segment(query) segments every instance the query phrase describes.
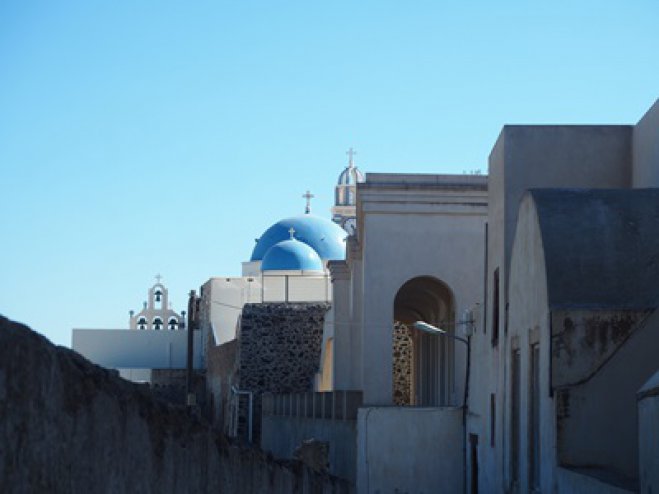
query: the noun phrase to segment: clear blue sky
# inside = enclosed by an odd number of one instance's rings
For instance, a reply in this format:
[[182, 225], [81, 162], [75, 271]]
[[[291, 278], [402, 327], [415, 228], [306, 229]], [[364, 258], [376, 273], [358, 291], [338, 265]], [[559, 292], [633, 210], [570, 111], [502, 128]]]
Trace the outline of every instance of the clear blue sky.
[[4, 0], [0, 5], [0, 313], [28, 324], [59, 344], [69, 345], [71, 327], [127, 327], [129, 309], [139, 309], [156, 272], [163, 275], [176, 311], [185, 307], [188, 292], [212, 276], [236, 275], [263, 230], [277, 219], [304, 211], [303, 192], [315, 192], [314, 213], [329, 215], [335, 180], [345, 164], [345, 150], [352, 145], [358, 150], [356, 162], [364, 171], [446, 173], [487, 168], [487, 156], [504, 123], [635, 123], [659, 95], [659, 5], [656, 1], [452, 2], [276, 2], [54, 1]]

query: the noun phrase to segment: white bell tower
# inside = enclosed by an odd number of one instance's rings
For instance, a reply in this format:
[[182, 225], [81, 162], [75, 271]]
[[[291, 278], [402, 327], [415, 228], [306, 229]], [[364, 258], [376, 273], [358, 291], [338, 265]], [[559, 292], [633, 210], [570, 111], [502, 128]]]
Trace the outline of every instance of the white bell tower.
[[354, 165], [354, 156], [358, 153], [351, 148], [346, 153], [349, 158], [348, 166], [343, 171], [340, 175], [335, 190], [335, 203], [331, 210], [333, 221], [340, 225], [350, 234], [354, 234], [356, 227], [356, 191], [357, 183], [364, 182], [365, 178], [361, 171]]

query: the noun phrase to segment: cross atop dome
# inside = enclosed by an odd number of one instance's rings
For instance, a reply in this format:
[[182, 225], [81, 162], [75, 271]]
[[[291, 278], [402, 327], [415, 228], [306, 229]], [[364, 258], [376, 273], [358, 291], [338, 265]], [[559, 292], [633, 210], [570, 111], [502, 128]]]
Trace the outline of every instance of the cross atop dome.
[[358, 152], [354, 151], [352, 147], [350, 147], [346, 154], [349, 158], [349, 166], [351, 169], [354, 165], [354, 155], [358, 154], [356, 153]]
[[305, 214], [310, 214], [311, 210], [311, 204], [310, 206], [311, 199], [315, 197], [313, 194], [312, 195], [308, 189], [305, 194], [301, 196], [306, 199], [306, 200]]
[[292, 240], [294, 239], [294, 235], [296, 231], [293, 227], [290, 227], [288, 231], [290, 236], [291, 241]]

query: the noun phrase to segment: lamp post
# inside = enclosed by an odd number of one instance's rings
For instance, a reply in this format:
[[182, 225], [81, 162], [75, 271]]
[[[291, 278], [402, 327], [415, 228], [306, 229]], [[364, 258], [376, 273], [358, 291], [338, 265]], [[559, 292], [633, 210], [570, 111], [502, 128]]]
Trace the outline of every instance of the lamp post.
[[[415, 329], [434, 335], [448, 337], [464, 343], [467, 347], [467, 355], [464, 392], [463, 403], [463, 409], [467, 407], [468, 390], [469, 384], [470, 362], [470, 343], [469, 339], [449, 333], [447, 331], [423, 321], [417, 321], [413, 323]], [[465, 321], [457, 324], [468, 324], [474, 321]]]
[[[467, 405], [470, 369], [470, 340], [447, 332], [447, 331], [432, 325], [423, 321], [416, 321], [413, 325], [416, 329], [430, 334], [452, 338], [465, 344], [467, 348], [467, 355], [465, 377], [465, 384], [462, 410], [463, 428], [463, 492], [466, 492], [467, 473], [466, 466], [466, 459], [467, 451], [466, 446], [467, 426], [466, 422], [467, 416]], [[458, 322], [457, 324], [472, 324], [473, 320]]]

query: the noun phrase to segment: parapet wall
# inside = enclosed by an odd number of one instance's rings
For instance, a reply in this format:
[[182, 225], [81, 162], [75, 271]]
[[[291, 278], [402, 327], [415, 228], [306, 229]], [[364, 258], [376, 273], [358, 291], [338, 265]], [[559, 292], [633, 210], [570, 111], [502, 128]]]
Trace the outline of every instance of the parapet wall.
[[131, 492], [140, 493], [217, 492], [232, 493], [347, 492], [347, 486], [330, 477], [314, 474], [298, 464], [287, 465], [270, 460], [259, 450], [234, 447], [220, 434], [204, 422], [188, 415], [184, 408], [175, 407], [156, 399], [147, 386], [124, 381], [114, 372], [98, 367], [71, 350], [53, 345], [45, 338], [25, 327], [0, 316], [0, 489], [4, 492], [38, 493], [45, 492]]

